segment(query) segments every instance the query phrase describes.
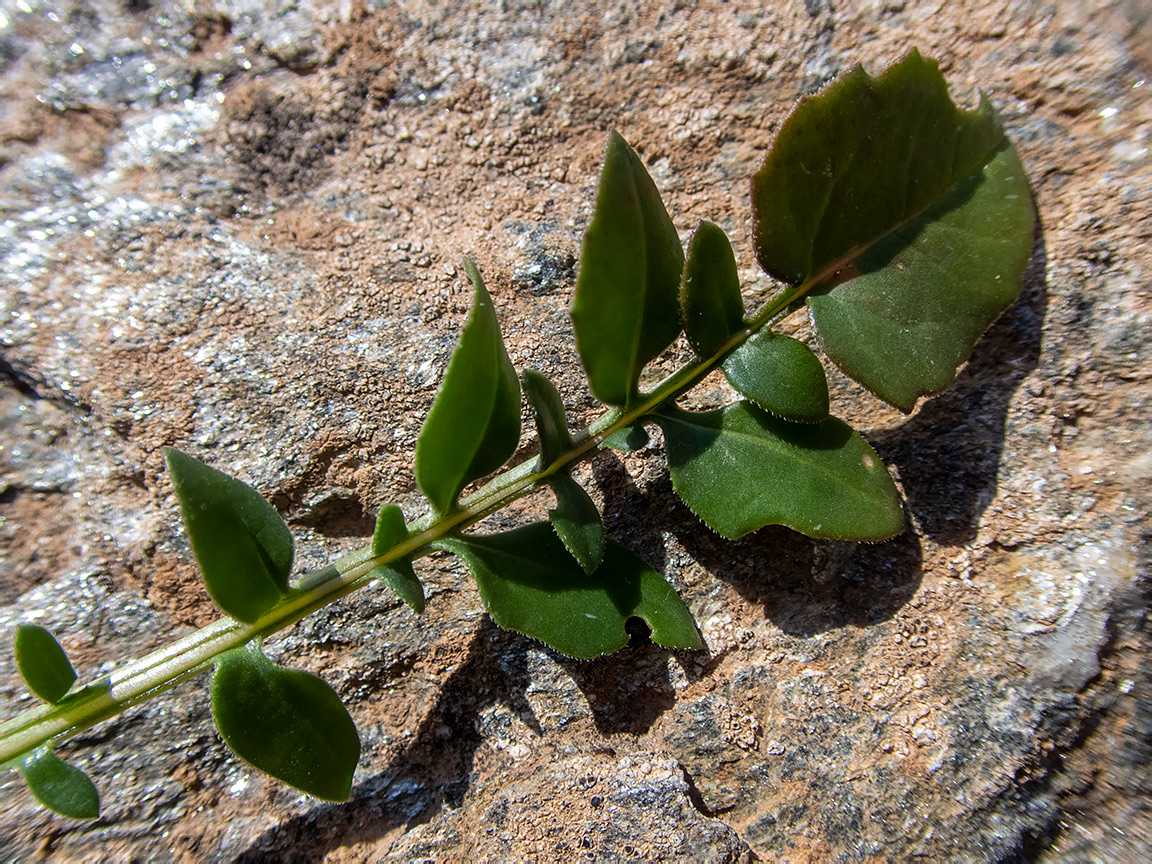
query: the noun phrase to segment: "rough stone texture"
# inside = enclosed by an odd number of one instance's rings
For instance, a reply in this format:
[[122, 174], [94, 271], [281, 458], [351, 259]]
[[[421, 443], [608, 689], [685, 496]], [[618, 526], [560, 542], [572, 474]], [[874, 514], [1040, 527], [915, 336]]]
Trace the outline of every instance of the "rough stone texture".
[[[101, 820], [77, 824], [45, 814], [10, 773], [1, 785], [3, 859], [64, 861], [620, 860], [1143, 860], [1152, 845], [1148, 647], [1149, 364], [1149, 218], [1152, 43], [1147, 2], [567, 2], [43, 2], [0, 2], [0, 640], [23, 620], [57, 631], [84, 675], [95, 676], [214, 617], [192, 567], [159, 451], [174, 443], [257, 485], [299, 534], [304, 567], [361, 544], [382, 501], [423, 512], [410, 469], [414, 442], [468, 307], [459, 255], [472, 254], [488, 277], [514, 361], [553, 376], [577, 420], [596, 415], [574, 354], [566, 307], [606, 129], [618, 129], [640, 149], [684, 235], [706, 216], [734, 237], [750, 306], [770, 288], [751, 257], [746, 182], [794, 100], [858, 61], [877, 70], [914, 45], [938, 59], [959, 99], [983, 87], [999, 107], [1032, 177], [1040, 224], [1023, 298], [988, 333], [954, 387], [905, 419], [833, 373], [835, 409], [865, 431], [903, 483], [913, 529], [882, 546], [818, 543], [772, 528], [733, 544], [708, 533], [672, 495], [658, 438], [637, 455], [605, 454], [580, 470], [616, 537], [669, 574], [702, 626], [707, 652], [668, 653], [638, 637], [625, 652], [591, 663], [573, 662], [489, 624], [465, 572], [448, 557], [422, 561], [431, 602], [419, 620], [379, 587], [318, 613], [269, 645], [274, 656], [321, 673], [342, 693], [365, 745], [349, 804], [321, 805], [252, 772], [227, 752], [212, 729], [202, 678], [94, 729], [63, 751], [95, 777], [105, 800]], [[4, 651], [0, 695], [11, 713], [30, 704]], [[549, 502], [532, 499], [493, 518], [505, 526], [539, 514]], [[705, 406], [725, 397], [719, 383], [693, 394]]]

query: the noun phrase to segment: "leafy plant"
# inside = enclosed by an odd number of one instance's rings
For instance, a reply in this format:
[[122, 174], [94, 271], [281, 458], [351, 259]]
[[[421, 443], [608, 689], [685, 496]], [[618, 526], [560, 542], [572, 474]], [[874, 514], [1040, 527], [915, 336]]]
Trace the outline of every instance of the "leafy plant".
[[[189, 537], [210, 594], [227, 617], [81, 688], [61, 645], [41, 627], [21, 626], [16, 633], [17, 664], [30, 689], [46, 702], [0, 726], [0, 760], [22, 772], [36, 798], [63, 815], [88, 818], [98, 812], [97, 792], [85, 774], [54, 756], [52, 745], [210, 668], [212, 712], [223, 739], [250, 764], [320, 799], [345, 800], [361, 750], [354, 724], [334, 690], [316, 676], [279, 667], [261, 651], [262, 639], [373, 580], [383, 580], [418, 614], [426, 600], [412, 561], [437, 549], [456, 554], [470, 568], [492, 620], [574, 657], [593, 658], [624, 646], [628, 618], [644, 619], [656, 644], [691, 651], [703, 646], [690, 614], [670, 582], [605, 533], [596, 505], [570, 473], [571, 466], [605, 446], [635, 449], [647, 439], [646, 425], [661, 428], [674, 490], [710, 528], [731, 539], [776, 523], [814, 537], [880, 541], [905, 527], [900, 495], [876, 453], [860, 434], [830, 414], [825, 368], [807, 345], [770, 330], [780, 318], [806, 304], [821, 344], [832, 361], [872, 392], [908, 413], [922, 396], [946, 388], [986, 327], [1017, 297], [1031, 247], [1034, 216], [1025, 172], [986, 98], [972, 111], [954, 106], [936, 64], [914, 52], [876, 78], [858, 69], [797, 105], [751, 183], [757, 258], [783, 286], [763, 308], [746, 318], [732, 246], [720, 227], [702, 221], [685, 250], [655, 186], [637, 153], [615, 132], [610, 136], [571, 308], [577, 346], [592, 392], [608, 409], [583, 432], [570, 433], [561, 397], [550, 381], [531, 369], [519, 380], [503, 344], [493, 303], [474, 264], [463, 262], [474, 287], [473, 307], [415, 449], [415, 476], [433, 511], [409, 523], [395, 504], [382, 506], [370, 546], [292, 581], [293, 538], [277, 512], [255, 490], [177, 450], [167, 450], [167, 462]], [[548, 519], [492, 536], [467, 530], [486, 516], [546, 486], [557, 499]], [[717, 368], [743, 398], [715, 412], [686, 411], [677, 400]], [[540, 451], [462, 498], [469, 485], [498, 470], [515, 454], [524, 395], [535, 421]], [[684, 333], [695, 358], [648, 390], [640, 388], [643, 369]]]

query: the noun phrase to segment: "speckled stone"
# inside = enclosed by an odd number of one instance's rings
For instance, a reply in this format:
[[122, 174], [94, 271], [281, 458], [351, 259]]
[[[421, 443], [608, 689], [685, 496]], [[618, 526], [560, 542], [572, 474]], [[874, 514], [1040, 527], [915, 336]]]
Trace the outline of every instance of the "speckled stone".
[[[705, 652], [666, 652], [639, 635], [620, 654], [577, 663], [490, 624], [464, 568], [444, 554], [417, 563], [430, 601], [419, 619], [378, 584], [323, 610], [266, 644], [275, 659], [325, 676], [359, 725], [364, 749], [348, 804], [321, 804], [257, 774], [229, 753], [212, 728], [204, 676], [86, 732], [61, 752], [93, 776], [104, 799], [101, 819], [75, 823], [45, 814], [12, 771], [0, 779], [4, 860], [98, 861], [659, 860], [671, 861], [1146, 860], [1152, 850], [1147, 602], [1152, 426], [1149, 422], [1149, 40], [1142, 4], [1009, 3], [500, 3], [0, 3], [0, 645], [25, 621], [52, 628], [86, 678], [212, 621], [163, 470], [161, 448], [174, 444], [258, 486], [297, 533], [299, 568], [315, 568], [364, 543], [380, 503], [398, 502], [410, 518], [426, 511], [410, 470], [415, 442], [468, 307], [470, 290], [457, 263], [467, 253], [485, 273], [514, 362], [555, 379], [575, 420], [597, 416], [574, 353], [567, 306], [606, 131], [617, 129], [639, 148], [684, 239], [703, 217], [730, 232], [750, 308], [772, 289], [752, 255], [746, 183], [794, 101], [860, 61], [875, 71], [913, 46], [939, 59], [956, 99], [988, 91], [1031, 174], [1040, 223], [1022, 298], [987, 333], [953, 387], [905, 419], [829, 368], [834, 411], [862, 429], [892, 469], [907, 499], [910, 531], [885, 545], [814, 542], [777, 528], [728, 543], [702, 527], [672, 493], [659, 437], [634, 454], [604, 453], [575, 472], [602, 506], [610, 533], [669, 576], [699, 621]], [[0, 651], [0, 699], [8, 716], [30, 705], [8, 652]], [[539, 495], [490, 518], [494, 530], [537, 519], [552, 502]], [[726, 385], [709, 382], [688, 397], [696, 408], [719, 404]], [[687, 355], [679, 344], [652, 371], [662, 375]], [[811, 339], [806, 321], [783, 330]]]

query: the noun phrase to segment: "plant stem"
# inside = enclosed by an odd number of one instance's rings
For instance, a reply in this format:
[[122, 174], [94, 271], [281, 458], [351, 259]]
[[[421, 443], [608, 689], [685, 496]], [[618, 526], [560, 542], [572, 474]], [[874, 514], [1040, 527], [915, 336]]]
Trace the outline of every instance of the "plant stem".
[[394, 561], [430, 555], [432, 543], [476, 523], [535, 489], [545, 478], [590, 455], [612, 434], [629, 426], [699, 383], [732, 351], [765, 326], [786, 314], [790, 306], [819, 280], [815, 279], [773, 297], [742, 329], [733, 334], [712, 357], [691, 361], [662, 380], [630, 409], [612, 408], [574, 437], [575, 445], [547, 466], [539, 466], [539, 457], [532, 458], [496, 476], [478, 491], [462, 500], [457, 508], [441, 517], [431, 513], [409, 525], [409, 537], [382, 555], [374, 556], [370, 545], [295, 580], [291, 594], [253, 624], [244, 624], [225, 617], [90, 683], [54, 705], [44, 704], [28, 710], [0, 725], [0, 764], [14, 764], [41, 745], [63, 741], [207, 670], [220, 654], [283, 629], [373, 580], [376, 568]]

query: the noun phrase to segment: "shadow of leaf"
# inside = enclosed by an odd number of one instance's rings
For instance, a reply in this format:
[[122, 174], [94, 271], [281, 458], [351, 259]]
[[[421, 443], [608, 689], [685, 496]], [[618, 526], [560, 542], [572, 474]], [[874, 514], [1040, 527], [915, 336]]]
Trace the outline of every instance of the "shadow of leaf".
[[1038, 231], [1020, 299], [997, 320], [978, 343], [970, 360], [947, 391], [924, 402], [914, 416], [898, 427], [866, 435], [885, 462], [897, 469], [909, 509], [924, 535], [943, 545], [961, 545], [975, 538], [981, 516], [996, 494], [999, 464], [1003, 455], [1008, 409], [1020, 384], [1038, 366], [1047, 301], [1046, 269], [1047, 259], [1043, 235]]
[[354, 784], [349, 800], [342, 804], [320, 804], [297, 816], [286, 820], [262, 833], [234, 861], [239, 862], [301, 862], [322, 859], [325, 853], [344, 845], [373, 842], [399, 827], [409, 829], [432, 820], [445, 806], [458, 808], [469, 788], [475, 754], [483, 738], [478, 722], [482, 710], [492, 704], [503, 703], [537, 734], [543, 732], [524, 694], [529, 680], [527, 665], [528, 640], [496, 627], [487, 617], [472, 637], [466, 660], [445, 680], [435, 704], [413, 735], [410, 743], [381, 771]]

